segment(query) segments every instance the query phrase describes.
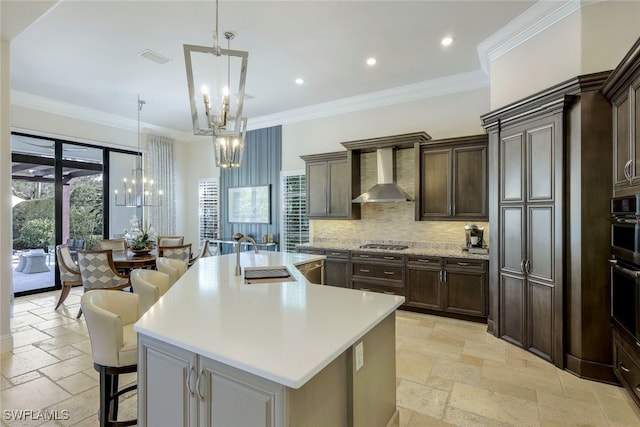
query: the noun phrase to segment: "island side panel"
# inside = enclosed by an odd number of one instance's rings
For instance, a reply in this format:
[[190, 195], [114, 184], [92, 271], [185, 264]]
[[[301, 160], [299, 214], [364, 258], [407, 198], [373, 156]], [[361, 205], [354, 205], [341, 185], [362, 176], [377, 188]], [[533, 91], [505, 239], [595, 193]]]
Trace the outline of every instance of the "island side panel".
[[[399, 426], [399, 415], [396, 405], [396, 373], [395, 312], [392, 312], [373, 329], [366, 334], [363, 339], [359, 340], [346, 352], [348, 371], [347, 375], [350, 401], [349, 425], [356, 427]], [[357, 370], [357, 347], [361, 342], [363, 346], [362, 366]]]

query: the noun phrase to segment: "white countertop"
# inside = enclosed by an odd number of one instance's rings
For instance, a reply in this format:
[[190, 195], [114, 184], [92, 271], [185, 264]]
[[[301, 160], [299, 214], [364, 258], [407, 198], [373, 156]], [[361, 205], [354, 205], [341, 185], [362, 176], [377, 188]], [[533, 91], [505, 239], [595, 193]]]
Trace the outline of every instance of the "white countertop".
[[285, 265], [297, 281], [291, 282], [245, 285], [243, 277], [234, 275], [236, 254], [202, 258], [153, 306], [142, 317], [134, 326], [137, 332], [163, 341], [292, 388], [299, 388], [403, 303], [404, 297], [326, 286], [309, 284], [294, 265], [325, 258], [324, 256], [263, 251], [258, 254], [249, 251], [240, 253], [242, 268], [252, 266]]

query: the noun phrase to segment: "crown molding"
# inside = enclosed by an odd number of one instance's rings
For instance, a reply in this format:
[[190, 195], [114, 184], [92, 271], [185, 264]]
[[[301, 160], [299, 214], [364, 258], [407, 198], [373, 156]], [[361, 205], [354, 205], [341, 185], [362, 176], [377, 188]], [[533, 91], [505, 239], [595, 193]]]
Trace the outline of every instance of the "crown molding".
[[248, 129], [251, 130], [327, 117], [402, 103], [410, 102], [454, 93], [477, 89], [490, 86], [488, 76], [480, 69], [473, 71], [439, 78], [351, 97], [336, 100], [258, 117], [250, 118], [248, 122]]
[[[15, 90], [11, 90], [11, 103], [12, 105], [58, 115], [101, 125], [134, 132], [137, 132], [138, 126], [137, 120], [103, 112], [96, 110], [35, 95]], [[192, 134], [176, 130], [147, 123], [141, 121], [140, 123], [142, 128], [167, 135], [179, 140], [189, 139]]]
[[551, 26], [584, 7], [607, 0], [564, 0], [562, 1], [539, 1], [482, 42], [477, 47], [478, 54], [482, 69], [488, 76], [490, 72], [490, 63], [543, 31]]

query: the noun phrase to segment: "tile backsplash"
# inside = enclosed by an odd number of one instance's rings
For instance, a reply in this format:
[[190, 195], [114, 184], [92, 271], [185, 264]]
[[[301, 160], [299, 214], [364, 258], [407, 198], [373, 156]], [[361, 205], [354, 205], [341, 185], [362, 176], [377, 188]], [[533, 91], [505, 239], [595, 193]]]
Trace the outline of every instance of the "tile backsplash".
[[[434, 246], [460, 247], [465, 244], [465, 236], [464, 225], [475, 224], [484, 228], [484, 236], [485, 244], [489, 245], [489, 222], [439, 221], [415, 221], [415, 202], [399, 202], [397, 203], [364, 203], [361, 208], [361, 220], [311, 220], [310, 243], [365, 243], [369, 242], [409, 244], [415, 246]], [[396, 169], [396, 183], [411, 195], [414, 196], [414, 155], [412, 149], [396, 150], [395, 165]], [[361, 156], [361, 187], [364, 192], [375, 184], [376, 170], [376, 153], [366, 153]]]

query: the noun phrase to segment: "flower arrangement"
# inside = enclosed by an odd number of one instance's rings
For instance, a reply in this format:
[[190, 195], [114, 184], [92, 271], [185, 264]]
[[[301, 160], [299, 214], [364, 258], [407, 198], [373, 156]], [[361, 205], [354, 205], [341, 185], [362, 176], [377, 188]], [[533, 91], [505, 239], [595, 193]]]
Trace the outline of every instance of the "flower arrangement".
[[154, 248], [157, 237], [157, 234], [154, 228], [143, 223], [142, 226], [136, 215], [133, 215], [130, 220], [131, 228], [124, 230], [124, 237], [130, 249], [135, 250], [143, 250], [147, 249], [150, 250]]

